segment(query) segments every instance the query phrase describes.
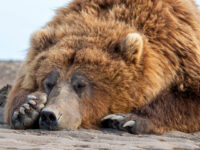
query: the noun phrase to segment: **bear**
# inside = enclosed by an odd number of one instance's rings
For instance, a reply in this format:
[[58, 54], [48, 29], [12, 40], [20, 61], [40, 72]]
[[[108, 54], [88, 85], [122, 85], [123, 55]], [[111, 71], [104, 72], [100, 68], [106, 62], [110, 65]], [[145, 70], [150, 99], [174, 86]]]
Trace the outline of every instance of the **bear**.
[[38, 128], [51, 130], [72, 129], [86, 128], [87, 129], [112, 128], [136, 134], [162, 134], [174, 130], [190, 133], [200, 131], [200, 96], [199, 92], [200, 74], [200, 14], [197, 6], [193, 0], [74, 0], [66, 6], [57, 10], [56, 16], [41, 29], [40, 29], [33, 34], [30, 41], [30, 47], [25, 61], [20, 69], [14, 86], [9, 94], [5, 108], [5, 121], [14, 129], [23, 129]]

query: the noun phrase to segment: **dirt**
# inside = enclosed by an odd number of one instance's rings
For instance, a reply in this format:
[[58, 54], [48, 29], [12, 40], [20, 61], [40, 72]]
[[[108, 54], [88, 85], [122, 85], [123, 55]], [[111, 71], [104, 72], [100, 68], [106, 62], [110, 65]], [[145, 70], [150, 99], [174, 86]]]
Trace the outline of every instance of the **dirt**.
[[191, 149], [200, 150], [200, 132], [198, 133], [188, 134], [180, 132], [175, 131], [161, 135], [135, 135], [119, 131], [109, 129], [93, 130], [80, 129], [75, 131], [56, 131], [34, 130], [13, 130], [9, 128], [9, 126], [4, 123], [3, 118], [3, 108], [7, 94], [10, 88], [7, 84], [11, 84], [12, 85], [17, 72], [22, 62], [14, 62], [10, 61], [8, 62], [0, 62], [0, 126], [0, 149], [9, 149], [16, 150], [14, 149], [33, 150], [38, 150], [42, 149], [55, 150], [61, 149], [62, 150], [116, 150], [157, 150], [161, 149], [170, 150], [189, 150]]

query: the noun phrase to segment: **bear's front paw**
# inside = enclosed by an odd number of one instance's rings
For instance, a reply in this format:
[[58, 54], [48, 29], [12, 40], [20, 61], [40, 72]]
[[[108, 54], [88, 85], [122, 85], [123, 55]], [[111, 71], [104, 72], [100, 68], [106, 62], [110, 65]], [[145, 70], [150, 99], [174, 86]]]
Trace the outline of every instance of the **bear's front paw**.
[[154, 133], [154, 129], [153, 124], [149, 119], [142, 118], [133, 114], [110, 114], [112, 115], [105, 116], [101, 121], [102, 126], [106, 128], [112, 128], [120, 130], [126, 131], [133, 134], [149, 134]]
[[11, 128], [18, 129], [23, 129], [32, 128], [36, 121], [38, 120], [41, 109], [43, 109], [47, 101], [47, 95], [44, 93], [39, 92], [35, 92], [27, 96], [27, 102], [20, 106], [13, 114], [11, 118]]

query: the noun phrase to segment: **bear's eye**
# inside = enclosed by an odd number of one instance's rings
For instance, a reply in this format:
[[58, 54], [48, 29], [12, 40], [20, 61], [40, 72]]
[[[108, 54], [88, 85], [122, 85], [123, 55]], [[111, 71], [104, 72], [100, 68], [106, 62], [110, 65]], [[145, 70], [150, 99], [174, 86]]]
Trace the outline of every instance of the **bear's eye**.
[[89, 83], [88, 79], [84, 76], [78, 73], [74, 73], [71, 80], [71, 85], [72, 87], [79, 97], [80, 97], [84, 94], [85, 95], [87, 95], [90, 90], [89, 89]]
[[72, 86], [76, 93], [80, 96], [81, 96], [81, 94], [84, 90], [84, 89], [86, 86], [87, 85], [79, 80], [76, 80], [76, 81], [72, 83]]
[[54, 88], [55, 84], [56, 83], [48, 83], [48, 82], [44, 85], [45, 91], [45, 92], [49, 95], [53, 88]]
[[43, 83], [45, 92], [46, 93], [49, 95], [54, 87], [57, 83], [58, 77], [59, 77], [59, 73], [57, 71], [55, 72], [51, 72], [44, 81]]

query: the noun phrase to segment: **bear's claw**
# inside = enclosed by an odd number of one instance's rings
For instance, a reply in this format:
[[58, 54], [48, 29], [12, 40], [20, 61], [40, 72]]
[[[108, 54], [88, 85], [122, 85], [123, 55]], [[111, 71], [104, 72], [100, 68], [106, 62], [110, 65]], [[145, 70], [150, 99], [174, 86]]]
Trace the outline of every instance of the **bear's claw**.
[[101, 121], [108, 120], [106, 119], [119, 120], [123, 120], [124, 118], [123, 114], [113, 114], [109, 115], [101, 119]]
[[132, 121], [127, 121], [127, 122], [123, 124], [123, 128], [129, 127], [133, 127], [135, 125], [135, 121], [134, 121], [130, 120]]
[[27, 110], [30, 110], [30, 105], [26, 103], [22, 106]]
[[40, 111], [43, 109], [47, 101], [47, 95], [44, 93], [36, 92], [32, 94], [27, 96], [27, 103], [24, 104], [19, 107], [19, 109], [14, 112], [12, 117], [11, 118], [11, 127], [15, 129], [24, 129], [33, 127], [34, 123], [38, 120]]
[[111, 128], [120, 130], [129, 132], [130, 133], [136, 134], [145, 133], [153, 133], [153, 126], [152, 122], [148, 119], [142, 118], [133, 114], [110, 114], [112, 115], [105, 116], [105, 117], [101, 119], [101, 123], [103, 127], [107, 128]]
[[36, 102], [34, 100], [30, 100], [27, 102], [31, 105], [36, 105]]

